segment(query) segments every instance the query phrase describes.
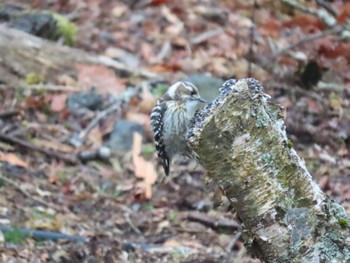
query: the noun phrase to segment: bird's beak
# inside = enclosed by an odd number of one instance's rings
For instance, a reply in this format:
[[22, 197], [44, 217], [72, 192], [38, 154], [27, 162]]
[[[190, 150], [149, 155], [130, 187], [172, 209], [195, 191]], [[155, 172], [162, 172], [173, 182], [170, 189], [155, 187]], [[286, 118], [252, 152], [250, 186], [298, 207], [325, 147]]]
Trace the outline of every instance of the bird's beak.
[[202, 98], [198, 98], [199, 101], [203, 103], [208, 103], [208, 101], [207, 101]]

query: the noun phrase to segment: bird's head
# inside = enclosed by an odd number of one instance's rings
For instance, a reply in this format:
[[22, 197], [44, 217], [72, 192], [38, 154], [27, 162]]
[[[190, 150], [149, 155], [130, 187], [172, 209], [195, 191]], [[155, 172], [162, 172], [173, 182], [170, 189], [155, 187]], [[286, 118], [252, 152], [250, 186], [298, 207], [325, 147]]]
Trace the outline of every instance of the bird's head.
[[171, 86], [169, 88], [166, 93], [164, 97], [164, 99], [168, 100], [189, 101], [199, 101], [205, 103], [207, 102], [203, 99], [202, 99], [200, 95], [197, 87], [193, 84], [189, 82], [179, 81], [181, 82], [177, 82]]

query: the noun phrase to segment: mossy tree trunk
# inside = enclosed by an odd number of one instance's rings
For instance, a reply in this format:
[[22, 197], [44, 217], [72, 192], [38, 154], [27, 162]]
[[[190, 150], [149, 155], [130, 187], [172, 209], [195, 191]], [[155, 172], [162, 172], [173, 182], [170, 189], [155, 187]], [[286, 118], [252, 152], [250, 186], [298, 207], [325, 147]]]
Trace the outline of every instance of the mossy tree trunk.
[[292, 147], [291, 143], [287, 138], [284, 124], [279, 106], [272, 103], [255, 79], [244, 79], [239, 81], [227, 81], [221, 89], [221, 95], [196, 116], [195, 122], [190, 129], [188, 135], [188, 140], [199, 161], [208, 171], [208, 175], [213, 178], [234, 207], [239, 217], [243, 222], [247, 248], [256, 256], [266, 262], [347, 262], [350, 258], [350, 240], [348, 222], [348, 218], [342, 207], [329, 199], [312, 179], [303, 162]]
[[119, 62], [108, 57], [91, 54], [78, 49], [60, 45], [56, 43], [34, 36], [18, 30], [10, 28], [5, 25], [0, 25], [0, 83], [4, 83], [15, 86], [22, 85], [25, 78], [30, 74], [34, 73], [41, 77], [47, 82], [57, 82], [57, 77], [63, 74], [68, 74], [74, 77], [77, 75], [77, 66], [83, 64], [94, 65], [100, 65], [115, 69], [118, 75], [125, 75], [134, 76], [154, 77], [155, 74], [142, 69], [131, 69]]

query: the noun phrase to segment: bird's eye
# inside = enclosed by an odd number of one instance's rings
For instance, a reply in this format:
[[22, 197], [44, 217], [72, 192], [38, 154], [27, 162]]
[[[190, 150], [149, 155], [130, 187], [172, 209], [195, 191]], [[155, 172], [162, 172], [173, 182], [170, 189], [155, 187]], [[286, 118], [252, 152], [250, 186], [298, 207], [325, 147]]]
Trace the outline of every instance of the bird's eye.
[[191, 91], [191, 96], [193, 96], [197, 94], [198, 93], [194, 90]]

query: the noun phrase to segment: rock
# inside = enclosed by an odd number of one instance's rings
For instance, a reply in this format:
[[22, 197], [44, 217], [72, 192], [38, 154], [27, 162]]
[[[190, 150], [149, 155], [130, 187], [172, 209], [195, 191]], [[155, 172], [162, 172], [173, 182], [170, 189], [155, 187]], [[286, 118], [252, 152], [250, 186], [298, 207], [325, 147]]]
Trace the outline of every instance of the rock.
[[224, 80], [220, 78], [213, 77], [209, 75], [203, 74], [197, 74], [190, 76], [184, 80], [191, 82], [198, 87], [200, 93], [203, 98], [209, 101], [213, 100], [213, 99], [219, 95], [219, 89], [222, 84], [223, 84]]
[[115, 125], [109, 137], [107, 144], [114, 153], [121, 154], [131, 150], [133, 143], [133, 133], [136, 132], [140, 133], [144, 139], [144, 129], [142, 125], [136, 122], [124, 120], [118, 120]]
[[46, 39], [53, 41], [57, 41], [62, 39], [64, 44], [71, 46], [74, 44], [77, 30], [75, 24], [71, 23], [65, 18], [57, 13], [52, 12], [43, 10], [34, 10], [26, 9], [13, 5], [8, 5], [0, 5], [0, 22], [7, 22], [8, 26], [27, 33]]
[[10, 20], [10, 27], [11, 27], [25, 32], [39, 37], [54, 41], [58, 40], [60, 36], [58, 32], [59, 32], [58, 26], [56, 21], [51, 14], [40, 12], [33, 12], [35, 11], [29, 13], [25, 13]]
[[75, 115], [80, 115], [78, 114], [85, 110], [92, 111], [103, 109], [104, 103], [103, 96], [97, 93], [95, 88], [91, 88], [91, 90], [87, 92], [75, 93], [70, 95], [67, 100], [67, 105], [70, 111]]
[[0, 5], [0, 20], [1, 22], [5, 21], [6, 22], [11, 20], [11, 18], [16, 16], [22, 12], [23, 10], [24, 9], [20, 7], [15, 5], [6, 4], [4, 5]]
[[25, 32], [36, 36], [51, 40], [56, 40], [60, 37], [57, 23], [53, 16], [48, 12], [33, 10], [28, 11], [18, 6], [12, 5], [0, 5], [0, 21], [8, 22], [8, 25], [11, 27]]

